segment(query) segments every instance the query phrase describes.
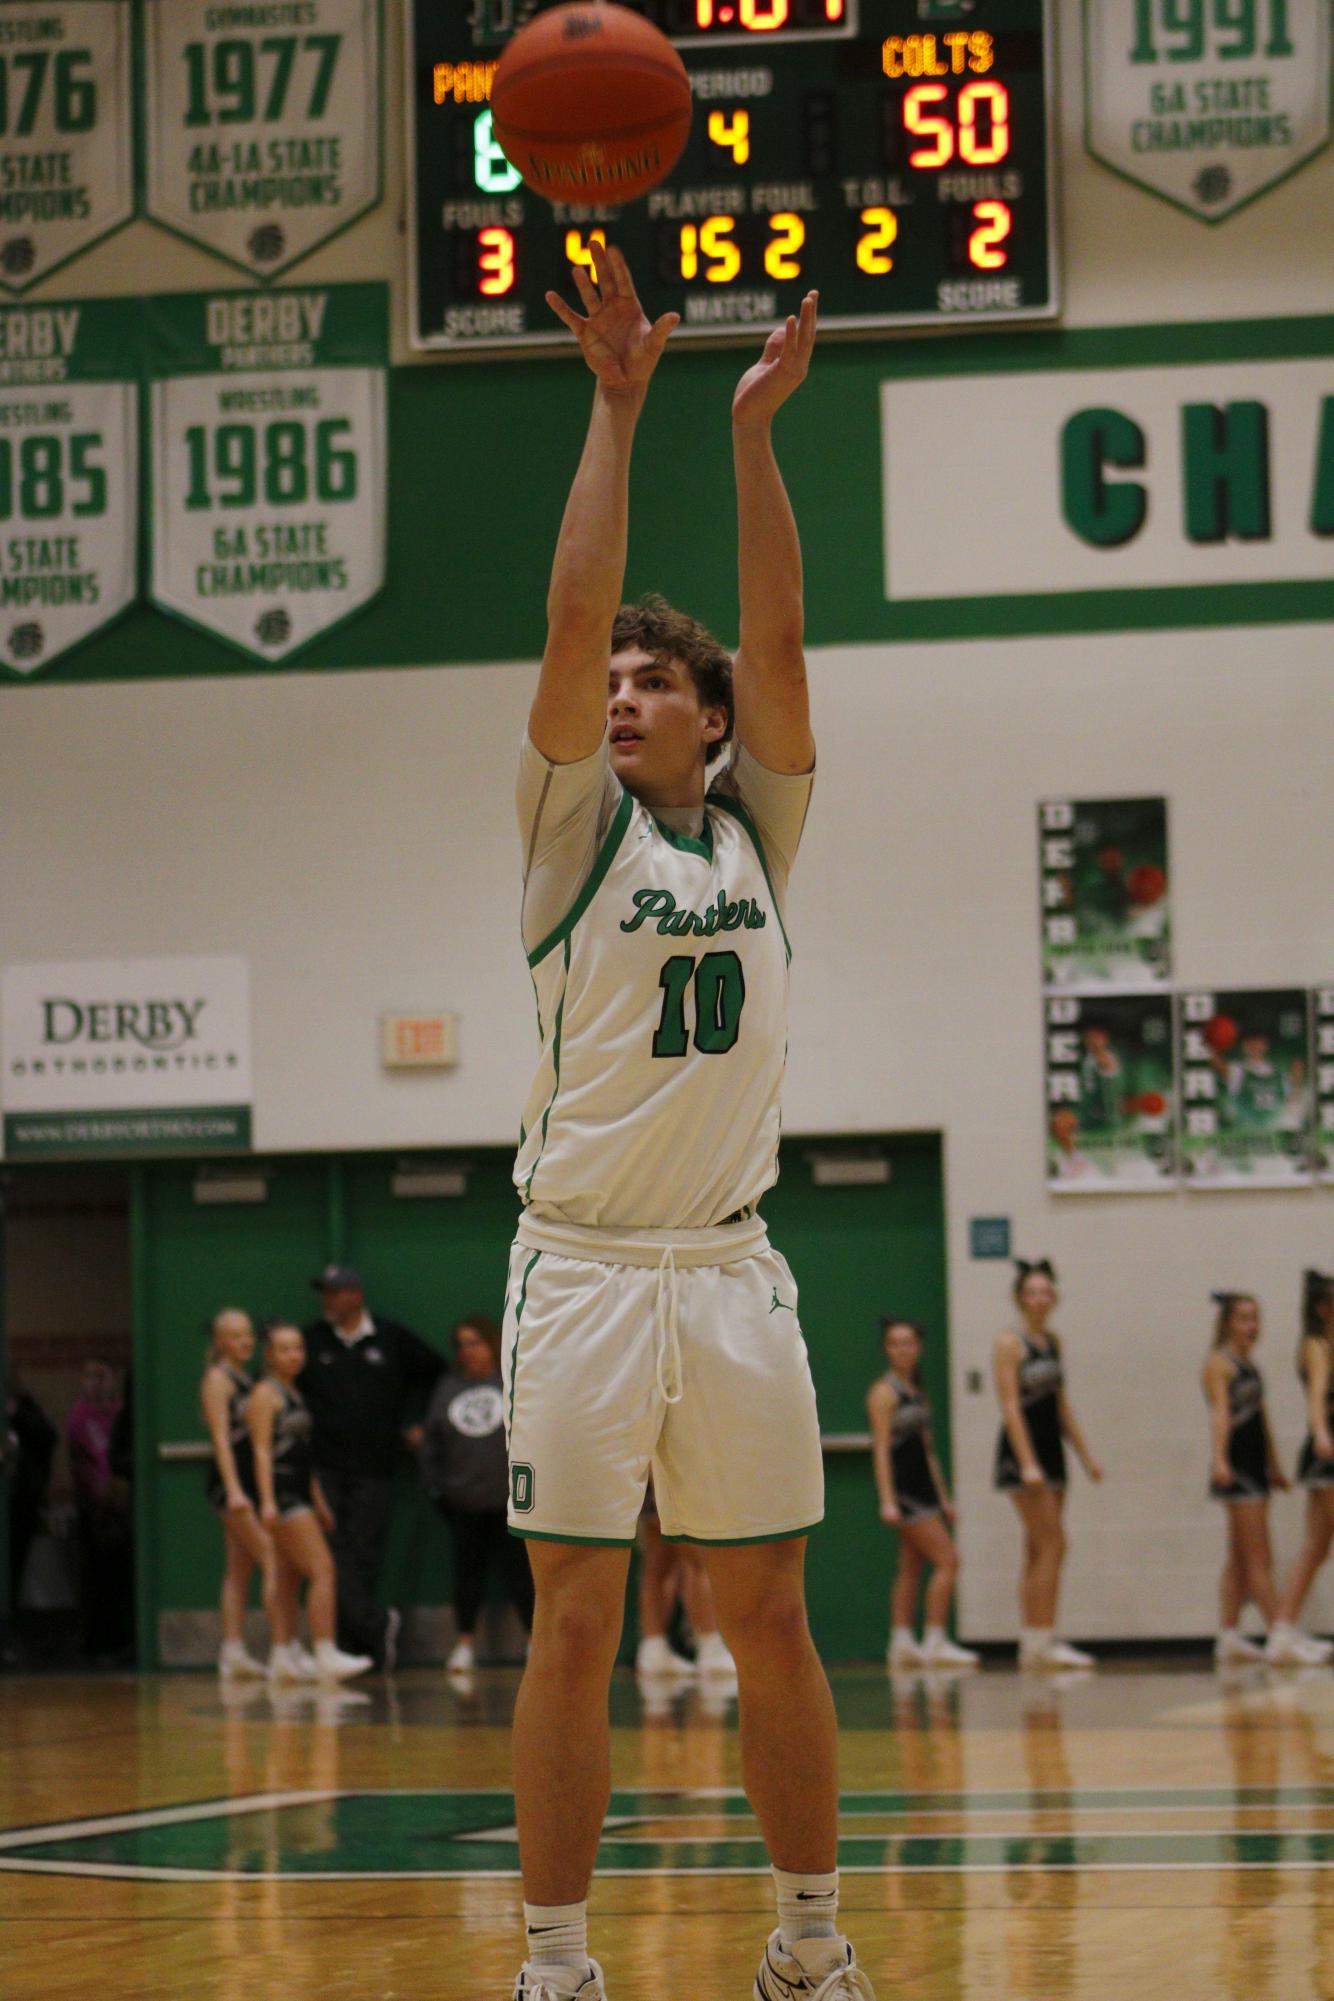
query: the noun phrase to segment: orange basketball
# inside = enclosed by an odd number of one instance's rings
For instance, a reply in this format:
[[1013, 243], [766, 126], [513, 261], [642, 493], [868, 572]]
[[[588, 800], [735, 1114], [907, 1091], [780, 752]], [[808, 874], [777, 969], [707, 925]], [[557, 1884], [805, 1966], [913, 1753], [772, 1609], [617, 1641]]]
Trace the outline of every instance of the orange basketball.
[[515, 35], [499, 61], [491, 93], [494, 136], [529, 188], [550, 201], [626, 204], [659, 183], [672, 169], [686, 143], [693, 101], [685, 66], [665, 35], [643, 17], [609, 0], [574, 0], [539, 14]]

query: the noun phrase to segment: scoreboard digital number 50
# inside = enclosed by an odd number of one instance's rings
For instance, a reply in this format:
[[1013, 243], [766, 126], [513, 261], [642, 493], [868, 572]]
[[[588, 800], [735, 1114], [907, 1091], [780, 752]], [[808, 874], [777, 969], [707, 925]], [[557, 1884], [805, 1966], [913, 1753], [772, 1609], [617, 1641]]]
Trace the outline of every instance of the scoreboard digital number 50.
[[683, 314], [678, 336], [719, 338], [780, 321], [812, 285], [820, 289], [822, 329], [851, 331], [1049, 319], [1058, 311], [1052, 222], [1050, 0], [626, 0], [672, 38], [687, 66], [697, 107], [689, 142], [670, 178], [626, 209], [550, 203], [526, 191], [493, 138], [489, 98], [496, 63], [511, 35], [550, 0], [410, 0], [408, 13], [411, 148], [411, 342], [421, 348], [457, 352], [568, 342], [543, 300], [548, 287], [569, 291], [569, 264], [589, 262], [592, 241], [613, 239], [626, 254], [650, 319], [669, 309]]

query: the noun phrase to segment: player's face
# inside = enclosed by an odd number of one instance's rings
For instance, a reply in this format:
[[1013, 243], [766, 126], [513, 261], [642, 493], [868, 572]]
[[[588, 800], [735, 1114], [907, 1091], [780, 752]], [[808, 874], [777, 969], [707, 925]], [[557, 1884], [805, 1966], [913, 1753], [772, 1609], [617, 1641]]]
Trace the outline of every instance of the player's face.
[[1232, 1341], [1237, 1345], [1249, 1349], [1258, 1340], [1260, 1332], [1260, 1312], [1257, 1302], [1247, 1297], [1234, 1302], [1230, 1317], [1229, 1330]]
[[1032, 1273], [1025, 1278], [1018, 1296], [1020, 1308], [1030, 1319], [1039, 1322], [1044, 1321], [1057, 1304], [1057, 1293], [1052, 1281], [1041, 1273]]
[[1245, 1058], [1252, 1064], [1258, 1064], [1266, 1058], [1268, 1053], [1268, 1038], [1262, 1034], [1253, 1034], [1243, 1037], [1242, 1047]]
[[891, 1368], [899, 1375], [911, 1380], [916, 1373], [921, 1351], [921, 1342], [914, 1328], [906, 1323], [892, 1323], [885, 1335], [885, 1352]]
[[273, 1373], [286, 1381], [291, 1381], [303, 1368], [305, 1360], [304, 1340], [300, 1330], [294, 1327], [283, 1326], [274, 1330], [268, 1340], [268, 1362]]
[[614, 653], [610, 662], [607, 716], [612, 769], [628, 790], [651, 804], [690, 803], [688, 796], [678, 800], [672, 795], [689, 790], [704, 766], [710, 744], [722, 736], [726, 721], [721, 710], [703, 707], [688, 669], [678, 661], [658, 661], [641, 649], [631, 648]]
[[238, 1312], [223, 1314], [217, 1323], [216, 1345], [219, 1353], [238, 1366], [244, 1365], [252, 1355], [255, 1343], [254, 1329], [248, 1315]]

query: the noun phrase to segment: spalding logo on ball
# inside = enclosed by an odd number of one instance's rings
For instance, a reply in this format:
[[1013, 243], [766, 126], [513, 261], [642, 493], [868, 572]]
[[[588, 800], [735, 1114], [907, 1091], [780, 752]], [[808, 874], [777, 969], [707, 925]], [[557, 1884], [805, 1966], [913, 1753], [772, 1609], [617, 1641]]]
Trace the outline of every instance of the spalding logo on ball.
[[549, 200], [623, 205], [663, 181], [678, 160], [688, 137], [693, 107], [689, 79], [681, 59], [665, 36], [643, 17], [609, 0], [574, 0], [538, 15], [516, 34], [500, 58], [491, 92], [494, 137], [529, 189]]

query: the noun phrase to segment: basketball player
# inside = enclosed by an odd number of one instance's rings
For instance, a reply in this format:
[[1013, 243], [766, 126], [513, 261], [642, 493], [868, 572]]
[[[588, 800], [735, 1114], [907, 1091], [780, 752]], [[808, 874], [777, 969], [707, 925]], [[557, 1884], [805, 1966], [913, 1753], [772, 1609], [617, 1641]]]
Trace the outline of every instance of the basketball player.
[[646, 390], [678, 315], [648, 324], [621, 254], [598, 247], [593, 272], [573, 271], [583, 314], [548, 294], [597, 381], [588, 435], [563, 518], [549, 590], [547, 644], [521, 756], [518, 801], [524, 860], [523, 937], [537, 993], [542, 1056], [525, 1112], [515, 1177], [525, 1208], [511, 1260], [503, 1352], [511, 1466], [510, 1526], [528, 1539], [537, 1592], [531, 1658], [516, 1704], [513, 1760], [528, 1943], [515, 2001], [604, 2001], [603, 1974], [588, 1953], [586, 1899], [609, 1795], [608, 1680], [619, 1642], [628, 1559], [650, 1466], [664, 1535], [705, 1549], [722, 1634], [738, 1668], [743, 1779], [774, 1866], [779, 1918], [754, 1985], [759, 2001], [874, 2001], [837, 1922], [837, 1742], [832, 1698], [807, 1628], [802, 1577], [806, 1533], [823, 1515], [822, 1466], [815, 1402], [790, 1270], [769, 1244], [755, 1205], [774, 1180], [787, 1030], [786, 882], [805, 819], [814, 762], [802, 642], [802, 573], [797, 531], [771, 445], [771, 419], [808, 373], [818, 304], [811, 293], [737, 385], [732, 408], [739, 533], [740, 639], [735, 665], [702, 627], [656, 598], [622, 609], [631, 449]]
[[1013, 1295], [1022, 1326], [1002, 1332], [994, 1347], [994, 1373], [1003, 1418], [995, 1459], [994, 1486], [1012, 1497], [1024, 1531], [1024, 1559], [1020, 1590], [1021, 1620], [1019, 1666], [1046, 1669], [1091, 1668], [1093, 1658], [1056, 1637], [1055, 1623], [1066, 1544], [1063, 1519], [1067, 1476], [1065, 1442], [1068, 1438], [1091, 1481], [1101, 1482], [1103, 1470], [1090, 1453], [1066, 1393], [1060, 1338], [1047, 1325], [1058, 1302], [1054, 1269], [1048, 1259], [1033, 1263], [1017, 1259]]

